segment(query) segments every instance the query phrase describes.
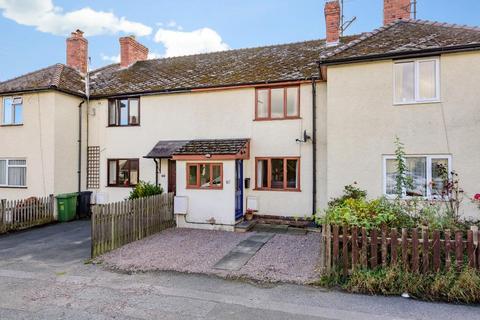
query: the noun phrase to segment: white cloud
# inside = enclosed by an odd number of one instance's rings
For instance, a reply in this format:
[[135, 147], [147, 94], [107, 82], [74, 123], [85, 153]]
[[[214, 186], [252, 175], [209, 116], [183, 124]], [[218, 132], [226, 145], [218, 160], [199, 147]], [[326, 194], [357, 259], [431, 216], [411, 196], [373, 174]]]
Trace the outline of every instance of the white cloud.
[[223, 41], [221, 37], [216, 31], [209, 28], [203, 28], [189, 32], [170, 30], [160, 28], [156, 33], [154, 38], [155, 42], [163, 44], [166, 50], [165, 55], [167, 57], [210, 52], [228, 50], [229, 46]]
[[149, 52], [148, 57], [148, 59], [154, 59], [163, 58], [164, 56], [164, 55], [157, 53], [153, 52]]
[[106, 55], [102, 53], [101, 54], [101, 59], [104, 61], [106, 61], [114, 63], [119, 63], [120, 61], [120, 54], [112, 56]]
[[141, 23], [129, 21], [124, 17], [119, 17], [111, 12], [97, 11], [87, 7], [75, 11], [63, 12], [62, 8], [55, 6], [51, 0], [0, 0], [0, 10], [3, 10], [3, 16], [20, 24], [35, 27], [40, 31], [57, 35], [66, 35], [76, 29], [80, 29], [88, 35], [113, 34], [120, 32], [142, 36], [150, 35], [153, 29]]

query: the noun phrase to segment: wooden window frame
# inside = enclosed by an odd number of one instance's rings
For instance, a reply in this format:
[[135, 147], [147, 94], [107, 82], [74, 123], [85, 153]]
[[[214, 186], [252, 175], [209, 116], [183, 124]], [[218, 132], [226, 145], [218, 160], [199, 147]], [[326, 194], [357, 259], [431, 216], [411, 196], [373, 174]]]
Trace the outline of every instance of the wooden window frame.
[[[141, 106], [140, 97], [131, 97], [127, 98], [121, 98], [109, 99], [108, 102], [108, 111], [107, 126], [110, 127], [135, 127], [140, 126], [141, 114]], [[127, 111], [127, 115], [128, 123], [127, 125], [123, 125], [117, 124], [116, 123], [120, 123], [119, 119], [115, 118], [115, 123], [116, 124], [111, 124], [110, 121], [111, 111], [110, 107], [110, 103], [113, 101], [115, 104], [115, 110], [117, 110], [116, 117], [118, 113], [118, 117], [119, 115], [118, 109], [119, 107], [119, 101], [121, 101], [122, 100], [128, 100]], [[138, 120], [136, 124], [132, 124], [130, 121], [130, 101], [132, 100], [137, 100], [138, 102]]]
[[[28, 166], [27, 159], [25, 158], [0, 158], [1, 161], [6, 161], [5, 167], [6, 183], [7, 184], [0, 184], [0, 188], [26, 189], [27, 187], [27, 178], [28, 178], [27, 174]], [[25, 168], [25, 184], [23, 185], [13, 185], [9, 184], [9, 169], [12, 168]], [[8, 162], [13, 161], [18, 161], [16, 160], [25, 161], [25, 165], [12, 165]]]
[[[261, 87], [257, 87], [255, 90], [255, 121], [264, 121], [281, 120], [296, 119], [300, 119], [300, 85], [292, 85], [290, 86], [283, 86]], [[271, 93], [272, 89], [284, 89], [283, 98], [283, 117], [272, 118], [271, 112], [272, 108], [271, 103]], [[268, 90], [268, 104], [267, 108], [268, 110], [268, 117], [258, 117], [258, 92], [263, 90]], [[288, 116], [287, 112], [288, 94], [288, 90], [286, 90], [290, 88], [297, 88], [297, 115], [293, 116]]]
[[[254, 190], [263, 191], [282, 191], [297, 192], [301, 192], [301, 157], [255, 157], [255, 186]], [[272, 188], [271, 185], [272, 168], [271, 161], [274, 160], [283, 160], [283, 188]], [[287, 160], [296, 160], [298, 165], [297, 188], [288, 188], [287, 177]], [[266, 159], [267, 163], [267, 187], [258, 187], [258, 162]]]
[[[138, 174], [137, 181], [140, 181], [140, 162], [138, 158], [111, 158], [107, 159], [107, 186], [110, 187], [119, 187], [119, 188], [123, 187], [128, 188], [135, 187], [136, 185], [137, 184], [132, 184], [130, 183], [131, 179], [130, 174], [131, 176], [131, 161], [137, 161], [138, 165]], [[124, 160], [128, 161], [129, 165], [129, 183], [128, 185], [120, 184], [118, 183], [119, 179], [119, 161], [124, 161]], [[116, 163], [116, 183], [111, 185], [110, 180], [110, 165], [109, 165], [111, 161], [115, 161]]]
[[[186, 189], [212, 190], [223, 190], [223, 177], [224, 179], [223, 170], [223, 163], [219, 162], [200, 162], [196, 163], [186, 163]], [[206, 165], [210, 166], [210, 181], [213, 181], [213, 173], [212, 166], [220, 166], [220, 179], [221, 183], [217, 186], [213, 186], [210, 182], [210, 187], [201, 187], [200, 182], [200, 165]], [[196, 172], [197, 176], [195, 185], [189, 184], [189, 177], [190, 167], [196, 167]]]

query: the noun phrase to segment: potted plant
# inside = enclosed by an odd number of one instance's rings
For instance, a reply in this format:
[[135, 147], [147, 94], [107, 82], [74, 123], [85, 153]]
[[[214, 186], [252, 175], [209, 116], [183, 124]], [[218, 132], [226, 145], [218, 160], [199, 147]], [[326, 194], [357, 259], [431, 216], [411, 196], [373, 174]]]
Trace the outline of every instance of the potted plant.
[[254, 211], [250, 209], [247, 209], [245, 214], [245, 218], [247, 221], [251, 221], [253, 219]]

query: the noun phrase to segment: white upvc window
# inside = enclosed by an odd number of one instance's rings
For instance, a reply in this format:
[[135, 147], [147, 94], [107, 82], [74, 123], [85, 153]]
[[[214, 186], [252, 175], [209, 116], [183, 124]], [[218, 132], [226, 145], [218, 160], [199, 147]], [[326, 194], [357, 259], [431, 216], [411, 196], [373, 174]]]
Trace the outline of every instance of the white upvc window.
[[[402, 198], [417, 197], [422, 197], [428, 199], [440, 199], [442, 195], [444, 176], [443, 174], [446, 169], [449, 176], [452, 170], [451, 155], [409, 155], [405, 157], [407, 169], [406, 176], [410, 178], [413, 186], [402, 186]], [[383, 156], [383, 194], [389, 197], [396, 197], [397, 160], [394, 155]]]
[[3, 97], [2, 116], [2, 125], [19, 125], [23, 124], [23, 101], [22, 97]]
[[440, 101], [440, 62], [439, 58], [429, 58], [427, 59], [420, 59], [396, 61], [394, 64], [394, 104], [408, 104], [417, 103], [436, 102]]
[[26, 187], [26, 176], [27, 164], [25, 159], [8, 159], [0, 158], [0, 187]]

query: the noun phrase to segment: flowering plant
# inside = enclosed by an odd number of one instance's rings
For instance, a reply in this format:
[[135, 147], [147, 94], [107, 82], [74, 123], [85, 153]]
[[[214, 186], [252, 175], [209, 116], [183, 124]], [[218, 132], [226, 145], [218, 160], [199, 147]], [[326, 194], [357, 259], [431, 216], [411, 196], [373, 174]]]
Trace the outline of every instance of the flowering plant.
[[472, 201], [478, 205], [478, 206], [480, 210], [480, 193], [476, 193], [478, 194], [475, 194], [472, 200]]

